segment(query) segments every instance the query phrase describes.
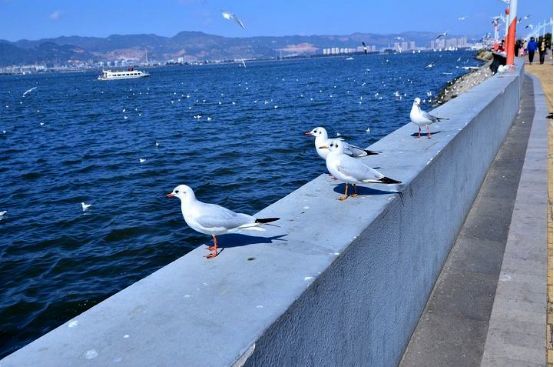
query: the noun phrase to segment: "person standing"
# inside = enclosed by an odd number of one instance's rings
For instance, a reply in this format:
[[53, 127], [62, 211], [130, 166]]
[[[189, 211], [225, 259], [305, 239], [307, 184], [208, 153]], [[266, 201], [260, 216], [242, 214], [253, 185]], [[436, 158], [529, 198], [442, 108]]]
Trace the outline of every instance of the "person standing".
[[540, 37], [539, 40], [539, 48], [540, 64], [544, 64], [545, 56], [547, 48], [546, 44], [546, 40], [545, 37]]
[[536, 51], [538, 47], [537, 42], [536, 42], [534, 37], [531, 37], [530, 41], [528, 42], [527, 49], [529, 59], [529, 63], [532, 64], [533, 62], [535, 51]]
[[517, 58], [520, 54], [520, 50], [522, 46], [521, 40], [518, 39], [515, 43], [515, 47], [514, 45], [515, 50], [514, 54]]

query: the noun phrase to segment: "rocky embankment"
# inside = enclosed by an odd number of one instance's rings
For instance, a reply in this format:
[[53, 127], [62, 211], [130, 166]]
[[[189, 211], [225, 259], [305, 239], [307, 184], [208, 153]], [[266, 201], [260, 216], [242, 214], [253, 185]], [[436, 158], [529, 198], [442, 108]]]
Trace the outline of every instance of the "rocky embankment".
[[485, 64], [478, 68], [473, 70], [466, 74], [456, 78], [449, 82], [446, 85], [437, 96], [434, 102], [435, 106], [441, 105], [474, 87], [493, 75], [493, 74], [489, 67], [492, 59], [492, 52], [485, 50], [481, 50], [475, 56], [477, 60], [485, 61]]

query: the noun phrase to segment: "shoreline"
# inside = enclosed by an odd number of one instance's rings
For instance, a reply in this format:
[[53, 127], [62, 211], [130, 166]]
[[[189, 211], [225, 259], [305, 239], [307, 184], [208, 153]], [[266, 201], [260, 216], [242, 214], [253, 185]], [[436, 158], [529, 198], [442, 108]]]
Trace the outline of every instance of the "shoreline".
[[[487, 61], [477, 69], [471, 70], [467, 73], [457, 77], [448, 82], [440, 91], [433, 102], [433, 107], [439, 106], [453, 99], [466, 92], [472, 88], [482, 83], [490, 77], [494, 75], [489, 67], [492, 61]], [[478, 58], [476, 59], [483, 60]]]

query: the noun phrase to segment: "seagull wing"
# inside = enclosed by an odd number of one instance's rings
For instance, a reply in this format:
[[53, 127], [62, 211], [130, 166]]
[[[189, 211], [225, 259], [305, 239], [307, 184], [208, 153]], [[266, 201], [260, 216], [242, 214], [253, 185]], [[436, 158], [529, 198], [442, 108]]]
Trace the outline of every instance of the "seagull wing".
[[436, 122], [440, 121], [442, 118], [437, 117], [428, 113], [428, 112], [421, 110], [421, 113], [424, 118], [429, 120], [433, 122], [433, 123]]
[[238, 213], [232, 211], [219, 205], [202, 203], [202, 205], [199, 211], [199, 215], [195, 218], [198, 224], [205, 228], [220, 229], [229, 230], [255, 222], [255, 218], [246, 214]]
[[359, 157], [366, 156], [369, 154], [364, 150], [356, 146], [348, 144], [346, 144], [344, 148], [344, 153], [349, 156], [354, 157]]
[[343, 156], [337, 168], [337, 170], [346, 176], [348, 176], [358, 181], [373, 182], [377, 182], [385, 176], [376, 170], [367, 166], [360, 161], [348, 156]]
[[234, 20], [236, 21], [238, 25], [242, 27], [242, 28], [246, 30], [246, 28], [243, 22], [236, 16], [234, 16]]

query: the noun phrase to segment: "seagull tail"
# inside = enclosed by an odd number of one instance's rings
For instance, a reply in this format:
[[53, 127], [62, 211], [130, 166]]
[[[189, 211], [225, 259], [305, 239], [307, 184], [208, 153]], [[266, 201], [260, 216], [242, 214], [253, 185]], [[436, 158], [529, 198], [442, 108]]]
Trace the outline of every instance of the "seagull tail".
[[364, 149], [364, 152], [368, 155], [377, 155], [380, 153], [375, 151]]
[[281, 218], [257, 218], [256, 220], [255, 218], [255, 223], [262, 224], [273, 222], [278, 220]]
[[399, 184], [402, 182], [388, 177], [381, 177], [383, 178], [379, 179], [379, 183], [388, 184]]

